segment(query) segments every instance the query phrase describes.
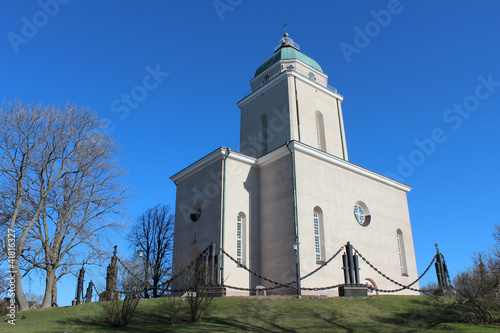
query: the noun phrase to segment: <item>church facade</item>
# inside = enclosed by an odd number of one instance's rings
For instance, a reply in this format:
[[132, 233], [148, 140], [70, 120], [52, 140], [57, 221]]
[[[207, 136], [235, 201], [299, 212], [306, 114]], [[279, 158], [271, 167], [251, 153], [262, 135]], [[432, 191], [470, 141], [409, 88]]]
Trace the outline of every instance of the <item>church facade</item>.
[[[171, 177], [177, 186], [173, 261], [174, 269], [194, 258], [213, 242], [223, 249], [239, 263], [269, 279], [285, 284], [318, 268], [348, 241], [376, 267], [390, 277], [406, 286], [418, 278], [407, 199], [410, 187], [349, 162], [341, 106], [344, 97], [328, 84], [328, 77], [317, 62], [300, 52], [300, 47], [286, 33], [276, 48], [274, 54], [260, 65], [250, 83], [252, 91], [238, 103], [241, 113], [240, 152], [221, 147]], [[251, 274], [238, 264], [226, 258], [220, 262], [224, 284], [241, 288], [272, 287], [273, 285]], [[302, 288], [315, 288], [344, 283], [341, 256], [301, 282]], [[400, 288], [376, 272], [360, 259], [360, 282], [369, 284], [376, 288], [389, 290]], [[337, 296], [337, 289], [311, 291], [305, 289], [302, 294]], [[298, 290], [282, 288], [268, 291], [267, 294], [295, 294]], [[227, 289], [227, 295], [253, 295], [251, 291]], [[402, 290], [398, 294], [416, 294], [409, 290]]]

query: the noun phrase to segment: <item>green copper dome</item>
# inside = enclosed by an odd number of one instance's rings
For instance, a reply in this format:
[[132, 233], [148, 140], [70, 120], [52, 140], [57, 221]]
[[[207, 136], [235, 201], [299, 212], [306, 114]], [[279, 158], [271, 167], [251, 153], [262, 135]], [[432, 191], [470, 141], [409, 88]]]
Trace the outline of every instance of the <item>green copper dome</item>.
[[287, 60], [296, 59], [302, 62], [323, 73], [321, 66], [314, 60], [299, 51], [300, 49], [298, 45], [286, 34], [281, 40], [280, 43], [276, 48], [278, 50], [270, 57], [261, 64], [256, 71], [255, 76], [256, 77], [276, 63], [281, 60]]

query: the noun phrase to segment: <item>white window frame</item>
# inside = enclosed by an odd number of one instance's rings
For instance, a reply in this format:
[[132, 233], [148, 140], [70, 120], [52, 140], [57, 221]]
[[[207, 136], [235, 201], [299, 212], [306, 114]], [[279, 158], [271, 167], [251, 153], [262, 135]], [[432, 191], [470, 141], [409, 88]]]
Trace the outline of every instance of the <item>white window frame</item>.
[[317, 145], [318, 149], [322, 150], [321, 143], [321, 139], [320, 126], [318, 117], [316, 115], [315, 119], [316, 123], [317, 142]]
[[408, 271], [406, 257], [404, 242], [403, 232], [399, 229], [397, 231], [397, 236], [398, 250], [400, 262], [401, 274], [404, 276], [408, 276]]
[[321, 243], [320, 224], [320, 220], [321, 218], [320, 214], [317, 209], [314, 209], [313, 212], [314, 235], [315, 243], [315, 255], [316, 261], [320, 261], [322, 260], [321, 249]]
[[317, 110], [315, 113], [316, 130], [317, 138], [317, 147], [318, 149], [326, 152], [326, 144], [325, 131], [324, 118], [321, 112]]
[[238, 214], [237, 219], [237, 223], [236, 228], [237, 226], [236, 245], [237, 251], [236, 257], [238, 264], [242, 265], [243, 261], [243, 218], [241, 214]]

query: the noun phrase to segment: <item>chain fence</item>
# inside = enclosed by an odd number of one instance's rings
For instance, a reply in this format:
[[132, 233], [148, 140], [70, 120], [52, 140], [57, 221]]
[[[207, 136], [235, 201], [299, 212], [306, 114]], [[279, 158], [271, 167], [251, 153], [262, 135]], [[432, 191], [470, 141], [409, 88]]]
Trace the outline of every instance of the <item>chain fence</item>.
[[[258, 278], [275, 286], [260, 288], [248, 288], [229, 285], [222, 282], [221, 286], [229, 289], [252, 292], [276, 290], [282, 288], [297, 290], [297, 280], [285, 283], [282, 283], [269, 278], [253, 270], [241, 263], [222, 248], [214, 244], [219, 252], [224, 255], [237, 265]], [[366, 287], [371, 290], [384, 293], [393, 293], [405, 290], [409, 290], [422, 293], [423, 289], [411, 288], [429, 271], [436, 259], [437, 255], [433, 257], [430, 263], [421, 275], [411, 283], [406, 285], [396, 281], [388, 276], [376, 267], [369, 261], [353, 246], [354, 253], [358, 255], [365, 263], [383, 277], [400, 288], [391, 290], [383, 289], [378, 289], [366, 283]], [[164, 293], [181, 292], [187, 292], [183, 289], [170, 289], [171, 283], [198, 262], [210, 250], [210, 245], [198, 255], [198, 256], [179, 272], [163, 283], [157, 286], [157, 290]], [[332, 262], [345, 248], [347, 244], [344, 244], [326, 261], [321, 264], [320, 266], [309, 273], [301, 277], [300, 280], [303, 280], [315, 274]], [[313, 291], [328, 290], [335, 289], [345, 284], [343, 282], [338, 284], [321, 287], [301, 287], [301, 290]], [[132, 273], [122, 261], [118, 258], [120, 264], [134, 278], [139, 279], [136, 275]], [[149, 285], [146, 290], [153, 290]]]
[[[420, 280], [428, 271], [432, 266], [436, 259], [436, 256], [433, 257], [430, 263], [421, 275], [411, 283], [407, 285], [401, 284], [388, 276], [377, 268], [366, 259], [357, 249], [353, 247], [356, 254], [380, 275], [389, 281], [401, 287], [401, 288], [392, 290], [380, 289], [374, 287], [367, 284], [367, 288], [374, 291], [386, 293], [395, 293], [406, 289], [417, 292], [424, 292], [420, 289], [412, 288], [412, 286]], [[232, 261], [252, 274], [268, 282], [275, 284], [277, 286], [264, 288], [250, 288], [238, 287], [224, 284], [224, 287], [235, 290], [248, 291], [254, 292], [258, 290], [273, 290], [281, 288], [297, 289], [296, 287], [291, 285], [296, 284], [297, 280], [286, 283], [282, 283], [269, 279], [241, 264], [234, 258], [221, 248], [218, 247], [224, 255], [225, 255]], [[347, 244], [345, 244], [331, 257], [318, 268], [300, 278], [301, 281], [313, 275], [330, 263], [335, 258], [340, 254]], [[302, 287], [301, 290], [305, 290], [314, 291], [334, 289], [344, 285], [343, 283], [324, 287]]]
[[[269, 279], [241, 264], [233, 257], [224, 250], [216, 245], [218, 249], [232, 261], [250, 273], [254, 275], [265, 281], [275, 284], [276, 286], [272, 287], [262, 288], [249, 288], [237, 287], [224, 284], [224, 286], [231, 289], [254, 292], [258, 290], [273, 290], [281, 288], [296, 289], [298, 288], [292, 285], [297, 283], [297, 280], [292, 281], [287, 283], [280, 283], [276, 281]], [[300, 278], [300, 280], [306, 279], [316, 273], [323, 268], [329, 264], [345, 247], [343, 244], [336, 253], [320, 266], [316, 269]], [[325, 287], [308, 288], [302, 287], [301, 290], [322, 290], [333, 289], [343, 284], [334, 285]]]
[[422, 274], [414, 281], [408, 285], [404, 285], [394, 280], [383, 273], [372, 264], [353, 246], [355, 253], [367, 264], [374, 270], [383, 277], [389, 281], [401, 287], [400, 289], [389, 290], [379, 289], [372, 287], [368, 286], [369, 289], [380, 292], [388, 293], [392, 293], [407, 289], [417, 292], [422, 292], [421, 289], [412, 288], [410, 287], [420, 280], [427, 272], [431, 267], [435, 260], [437, 255], [435, 255], [428, 266]]
[[[208, 247], [203, 251], [178, 273], [156, 287], [157, 290], [164, 293], [181, 292], [186, 292], [186, 289], [171, 289], [170, 286], [173, 281], [190, 269], [194, 265], [206, 254], [210, 247]], [[121, 259], [117, 256], [118, 261], [121, 265], [135, 280], [140, 281], [143, 279], [138, 277], [133, 273]], [[152, 291], [154, 288], [150, 285], [145, 285], [142, 291]], [[115, 290], [121, 294], [126, 294], [130, 292], [119, 290]]]

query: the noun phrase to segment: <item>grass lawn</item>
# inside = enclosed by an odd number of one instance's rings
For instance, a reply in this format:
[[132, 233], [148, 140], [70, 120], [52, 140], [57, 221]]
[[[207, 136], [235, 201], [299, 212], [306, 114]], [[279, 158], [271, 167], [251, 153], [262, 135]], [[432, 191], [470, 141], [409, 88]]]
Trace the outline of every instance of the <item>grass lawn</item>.
[[[290, 297], [246, 298], [234, 297], [218, 298], [214, 299], [202, 322], [194, 324], [169, 325], [166, 317], [159, 309], [160, 300], [144, 300], [140, 302], [137, 312], [127, 328], [111, 328], [99, 323], [101, 307], [98, 303], [93, 303], [76, 306], [21, 312], [16, 314], [18, 319], [15, 326], [0, 321], [0, 332], [73, 332], [78, 331], [101, 332], [224, 332], [390, 332], [419, 332], [423, 331], [446, 332], [500, 332], [500, 327], [475, 326], [458, 322], [458, 310], [452, 306], [446, 309], [434, 306], [428, 298], [421, 296], [375, 296], [367, 298], [322, 298], [305, 296], [301, 299]], [[27, 319], [20, 319], [24, 314]]]

